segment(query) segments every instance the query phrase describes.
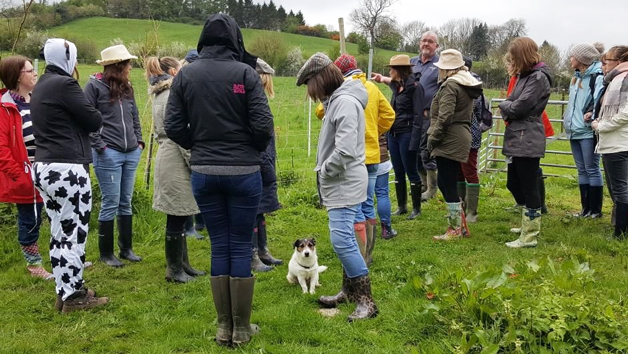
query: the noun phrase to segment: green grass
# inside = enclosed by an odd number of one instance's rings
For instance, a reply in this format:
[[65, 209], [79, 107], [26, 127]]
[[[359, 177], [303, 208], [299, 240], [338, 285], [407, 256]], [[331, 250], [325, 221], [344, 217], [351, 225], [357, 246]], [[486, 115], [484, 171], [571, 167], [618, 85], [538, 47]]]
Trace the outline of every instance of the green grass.
[[[17, 241], [13, 217], [0, 226], [0, 351], [4, 353], [281, 353], [449, 353], [460, 347], [462, 340], [475, 331], [493, 332], [495, 327], [473, 319], [471, 305], [449, 306], [445, 300], [446, 290], [458, 294], [461, 290], [447, 281], [449, 272], [459, 273], [461, 278], [472, 277], [476, 271], [500, 269], [506, 264], [518, 269], [534, 259], [540, 262], [549, 259], [559, 266], [572, 259], [589, 262], [595, 273], [591, 284], [557, 296], [558, 305], [576, 296], [584, 296], [597, 304], [579, 310], [582, 314], [601, 313], [610, 306], [622, 306], [628, 287], [627, 244], [604, 238], [611, 232], [608, 216], [600, 220], [577, 220], [567, 216], [578, 210], [577, 182], [572, 178], [549, 178], [546, 183], [550, 215], [544, 216], [540, 244], [536, 249], [508, 250], [503, 243], [514, 239], [508, 230], [518, 224], [520, 217], [503, 209], [515, 203], [506, 188], [504, 174], [483, 174], [479, 223], [471, 225], [472, 238], [453, 243], [435, 243], [430, 238], [445, 231], [445, 204], [440, 198], [423, 205], [423, 216], [412, 222], [396, 216], [392, 221], [400, 236], [390, 241], [377, 240], [371, 273], [374, 297], [380, 309], [380, 317], [349, 325], [344, 318], [354, 309], [351, 305], [343, 305], [339, 316], [324, 319], [317, 311], [316, 296], [336, 293], [341, 283], [341, 266], [330, 245], [326, 212], [317, 208], [314, 173], [316, 137], [320, 122], [313, 118], [312, 155], [307, 157], [307, 108], [304, 88], [295, 88], [293, 78], [276, 78], [276, 98], [270, 101], [277, 130], [279, 193], [284, 208], [268, 218], [269, 245], [274, 255], [287, 262], [292, 252], [291, 245], [296, 238], [313, 235], [318, 239], [319, 263], [330, 267], [321, 277], [322, 285], [315, 296], [301, 294], [300, 287], [286, 282], [287, 265], [257, 276], [252, 320], [263, 330], [245, 347], [234, 350], [219, 348], [213, 341], [215, 318], [208, 277], [183, 285], [168, 284], [164, 281], [165, 263], [163, 245], [165, 216], [151, 209], [152, 188], [146, 191], [143, 180], [146, 158], [145, 152], [138, 173], [134, 201], [135, 251], [145, 259], [122, 269], [109, 268], [98, 262], [96, 215], [92, 220], [87, 246], [87, 259], [96, 262], [84, 275], [88, 285], [110, 299], [110, 304], [96, 311], [61, 315], [52, 310], [55, 297], [52, 283], [28, 277]], [[552, 278], [548, 270], [507, 280], [504, 286], [539, 289], [525, 294], [515, 306], [536, 308], [536, 297]], [[134, 69], [132, 75], [146, 140], [150, 130], [150, 107], [141, 70]], [[209, 271], [210, 242], [189, 240], [191, 264]], [[441, 289], [432, 300], [420, 282], [427, 272], [435, 277], [432, 286]], [[46, 260], [50, 232], [47, 222], [42, 228], [39, 244]], [[614, 330], [626, 333], [626, 313], [610, 309], [619, 324]], [[100, 67], [81, 66], [82, 82]], [[463, 318], [468, 324], [463, 332], [451, 323]], [[437, 315], [425, 311], [432, 306], [441, 308]], [[565, 352], [585, 352], [585, 348], [575, 347]], [[484, 346], [477, 344], [470, 352], [479, 353]], [[562, 156], [561, 162], [570, 163], [571, 156]], [[609, 216], [608, 196], [603, 210]], [[554, 323], [564, 314], [558, 310]], [[93, 216], [97, 213], [99, 203], [95, 202]], [[575, 171], [561, 172], [573, 176]]]
[[[111, 45], [111, 40], [118, 38], [122, 39], [125, 43], [137, 42], [142, 43], [146, 40], [146, 36], [152, 33], [157, 28], [160, 44], [166, 44], [172, 42], [181, 42], [192, 48], [196, 48], [201, 31], [203, 26], [158, 21], [152, 22], [148, 20], [130, 19], [118, 19], [99, 17], [78, 20], [53, 28], [49, 32], [54, 35], [62, 37], [67, 36], [94, 42], [99, 50], [103, 49]], [[309, 56], [319, 51], [327, 52], [340, 42], [329, 39], [277, 32], [271, 32], [280, 36], [288, 47], [302, 46], [304, 56]], [[249, 29], [242, 29], [245, 45], [249, 45], [258, 37], [270, 31]], [[377, 54], [381, 54], [385, 59], [400, 53], [386, 50], [378, 50]], [[347, 43], [347, 51], [355, 55], [359, 52], [357, 44]]]

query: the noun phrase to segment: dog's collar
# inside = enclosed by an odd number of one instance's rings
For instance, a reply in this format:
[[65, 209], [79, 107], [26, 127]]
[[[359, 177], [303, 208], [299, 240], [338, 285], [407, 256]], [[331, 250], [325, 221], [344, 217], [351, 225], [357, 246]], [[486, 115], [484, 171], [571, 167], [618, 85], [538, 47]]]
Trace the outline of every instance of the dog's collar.
[[297, 264], [302, 267], [306, 269], [309, 269], [313, 266], [305, 266], [301, 264], [297, 261]]

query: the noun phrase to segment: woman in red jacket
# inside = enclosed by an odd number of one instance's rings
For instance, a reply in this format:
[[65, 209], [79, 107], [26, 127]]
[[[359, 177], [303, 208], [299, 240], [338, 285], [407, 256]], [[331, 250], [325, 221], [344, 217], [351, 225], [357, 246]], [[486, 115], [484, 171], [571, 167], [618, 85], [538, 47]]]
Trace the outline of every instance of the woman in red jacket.
[[35, 144], [30, 113], [30, 95], [37, 81], [37, 72], [33, 69], [32, 60], [19, 55], [5, 58], [0, 62], [0, 79], [6, 88], [1, 91], [0, 132], [0, 202], [15, 203], [17, 207], [18, 235], [18, 240], [27, 263], [27, 268], [32, 276], [52, 281], [53, 276], [42, 267], [42, 259], [38, 246], [39, 232], [41, 221], [42, 200], [34, 187], [30, 171], [35, 152]]

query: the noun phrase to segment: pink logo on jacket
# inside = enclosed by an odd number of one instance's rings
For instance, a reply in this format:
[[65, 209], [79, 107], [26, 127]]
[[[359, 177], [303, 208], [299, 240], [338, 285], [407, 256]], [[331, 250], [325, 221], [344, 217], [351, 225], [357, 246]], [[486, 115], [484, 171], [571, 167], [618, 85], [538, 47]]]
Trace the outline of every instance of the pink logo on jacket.
[[245, 94], [245, 86], [242, 84], [233, 84], [233, 92], [236, 94]]

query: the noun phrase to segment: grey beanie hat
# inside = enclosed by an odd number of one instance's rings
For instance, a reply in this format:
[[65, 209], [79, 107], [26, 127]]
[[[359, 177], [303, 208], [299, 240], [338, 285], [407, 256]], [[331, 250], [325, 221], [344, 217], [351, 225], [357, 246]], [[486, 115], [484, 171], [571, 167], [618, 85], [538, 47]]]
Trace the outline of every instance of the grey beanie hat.
[[574, 58], [579, 62], [584, 65], [589, 65], [600, 58], [600, 52], [593, 45], [586, 43], [581, 43], [572, 47], [570, 51], [570, 56]]

